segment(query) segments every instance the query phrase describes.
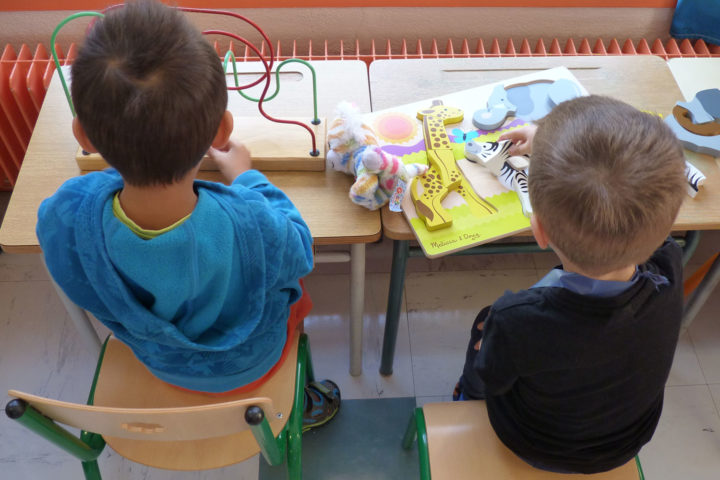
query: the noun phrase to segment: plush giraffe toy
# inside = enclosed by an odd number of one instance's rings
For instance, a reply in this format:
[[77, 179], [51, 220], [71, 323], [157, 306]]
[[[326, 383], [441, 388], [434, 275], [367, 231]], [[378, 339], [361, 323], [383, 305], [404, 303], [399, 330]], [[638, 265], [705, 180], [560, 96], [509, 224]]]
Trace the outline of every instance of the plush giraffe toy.
[[329, 150], [326, 157], [328, 165], [334, 169], [354, 176], [356, 180], [350, 189], [349, 196], [352, 201], [371, 210], [376, 210], [392, 200], [399, 205], [405, 190], [405, 186], [415, 176], [424, 174], [429, 167], [421, 164], [405, 164], [397, 157], [382, 151], [378, 144], [377, 138], [373, 130], [363, 122], [361, 116], [355, 107], [345, 101], [338, 105], [335, 118], [331, 124], [327, 135]]

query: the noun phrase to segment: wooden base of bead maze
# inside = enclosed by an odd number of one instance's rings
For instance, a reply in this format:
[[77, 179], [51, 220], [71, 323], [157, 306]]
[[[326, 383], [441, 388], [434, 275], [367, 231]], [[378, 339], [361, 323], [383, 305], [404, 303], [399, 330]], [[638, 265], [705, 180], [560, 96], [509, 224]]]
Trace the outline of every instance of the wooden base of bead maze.
[[[325, 171], [326, 143], [326, 119], [321, 117], [319, 125], [313, 125], [309, 118], [290, 118], [308, 124], [313, 130], [316, 137], [316, 147], [319, 151], [319, 155], [311, 156], [312, 145], [310, 136], [306, 130], [296, 125], [270, 122], [266, 119], [261, 117], [234, 117], [234, 127], [233, 138], [245, 144], [249, 149], [252, 156], [253, 168], [263, 171]], [[75, 158], [81, 171], [93, 171], [105, 169], [109, 166], [100, 154], [94, 153], [89, 154], [85, 153], [79, 148]], [[207, 155], [203, 158], [200, 170], [217, 170], [217, 166]]]

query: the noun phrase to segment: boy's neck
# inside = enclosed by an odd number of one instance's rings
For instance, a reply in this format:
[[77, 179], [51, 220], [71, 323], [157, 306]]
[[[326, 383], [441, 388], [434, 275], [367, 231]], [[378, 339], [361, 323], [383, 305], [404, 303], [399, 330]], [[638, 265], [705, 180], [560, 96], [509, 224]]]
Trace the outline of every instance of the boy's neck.
[[567, 259], [563, 259], [563, 270], [579, 274], [596, 280], [625, 282], [630, 281], [636, 270], [636, 265], [630, 265], [601, 275], [589, 274], [585, 272], [571, 262], [567, 261]]
[[188, 175], [180, 181], [169, 185], [136, 186], [125, 184], [119, 195], [120, 205], [127, 216], [141, 228], [149, 230], [159, 230], [170, 226], [192, 213], [197, 202], [197, 196], [193, 187], [194, 175]]

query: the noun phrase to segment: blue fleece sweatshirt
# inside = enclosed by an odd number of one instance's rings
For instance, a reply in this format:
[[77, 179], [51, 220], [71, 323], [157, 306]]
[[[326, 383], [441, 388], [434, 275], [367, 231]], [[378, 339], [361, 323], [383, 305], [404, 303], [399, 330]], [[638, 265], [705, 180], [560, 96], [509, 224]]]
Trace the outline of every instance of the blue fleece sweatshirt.
[[112, 210], [113, 195], [124, 186], [120, 175], [112, 169], [71, 179], [40, 205], [37, 232], [50, 274], [72, 301], [93, 314], [121, 340], [130, 346], [135, 354], [156, 376], [169, 383], [193, 390], [220, 392], [233, 389], [258, 379], [278, 361], [286, 339], [286, 324], [290, 307], [301, 295], [299, 280], [312, 270], [312, 239], [309, 229], [290, 200], [258, 171], [252, 170], [243, 173], [229, 186], [213, 182], [195, 181], [198, 202], [190, 217], [174, 229], [148, 240], [140, 238], [116, 217]]

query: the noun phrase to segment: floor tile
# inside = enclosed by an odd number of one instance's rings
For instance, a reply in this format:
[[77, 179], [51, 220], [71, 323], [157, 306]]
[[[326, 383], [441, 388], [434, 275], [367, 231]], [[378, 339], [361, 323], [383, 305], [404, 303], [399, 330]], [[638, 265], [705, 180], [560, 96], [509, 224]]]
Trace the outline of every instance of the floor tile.
[[700, 241], [695, 251], [688, 264], [688, 271], [692, 272], [693, 271], [720, 250], [720, 230], [713, 231], [701, 231]]
[[414, 395], [406, 312], [401, 310], [392, 376], [379, 375], [379, 369], [385, 321], [389, 274], [366, 274], [363, 340], [363, 374], [356, 377], [349, 376], [349, 276], [311, 274], [306, 281], [306, 287], [314, 303], [314, 308], [305, 321], [305, 327], [310, 339], [316, 378], [330, 378], [338, 384], [345, 399], [403, 397]]
[[555, 253], [551, 249], [546, 251], [534, 253], [533, 257], [535, 264], [536, 269], [543, 275], [556, 266], [562, 263]]
[[719, 417], [720, 415], [720, 384], [710, 384], [709, 387], [718, 412]]
[[716, 288], [713, 294], [711, 294], [702, 309], [693, 321], [688, 330], [691, 338], [702, 370], [707, 383], [720, 383], [720, 289]]
[[689, 386], [667, 387], [663, 413], [653, 439], [640, 451], [640, 458], [646, 478], [654, 480], [676, 480], [681, 479], [704, 480], [716, 480], [720, 471], [720, 420], [708, 387], [702, 386]]
[[450, 394], [461, 372], [469, 336], [469, 330], [476, 315], [483, 307], [492, 303], [505, 291], [527, 288], [537, 281], [538, 275], [534, 269], [528, 270], [443, 272], [420, 274], [409, 274], [406, 280], [406, 289], [412, 361], [416, 396], [441, 396]]
[[[404, 433], [415, 405], [414, 398], [401, 398], [365, 400], [343, 400], [341, 408], [335, 419], [326, 425], [303, 435], [303, 478], [314, 480], [390, 480], [419, 478], [417, 449], [404, 450], [401, 445]], [[283, 469], [270, 469], [262, 459], [260, 465], [260, 480], [278, 480], [286, 478]]]
[[435, 272], [464, 271], [497, 270], [516, 270], [531, 269], [535, 268], [534, 257], [534, 253], [521, 253], [519, 254], [494, 254], [472, 255], [454, 255], [432, 260], [430, 264], [430, 271]]
[[39, 254], [14, 254], [0, 253], [0, 285], [4, 282], [31, 281], [45, 281], [49, 280], [49, 276], [42, 262], [42, 256]]
[[[0, 337], [0, 389], [13, 389], [61, 400], [82, 403], [86, 403], [97, 359], [84, 346], [49, 281], [0, 282], [0, 323], [3, 333]], [[53, 479], [58, 480], [75, 480], [82, 477], [81, 463], [68, 454], [3, 416], [0, 432], [0, 463], [2, 470], [0, 477], [17, 480]], [[257, 476], [257, 459], [233, 466], [206, 472], [173, 472], [145, 467], [126, 460], [107, 448], [98, 460], [104, 479], [141, 478], [147, 480], [255, 480]]]
[[668, 380], [666, 386], [695, 385], [705, 384], [706, 382], [691, 339], [689, 335], [686, 331], [680, 338], [675, 353], [672, 366]]

